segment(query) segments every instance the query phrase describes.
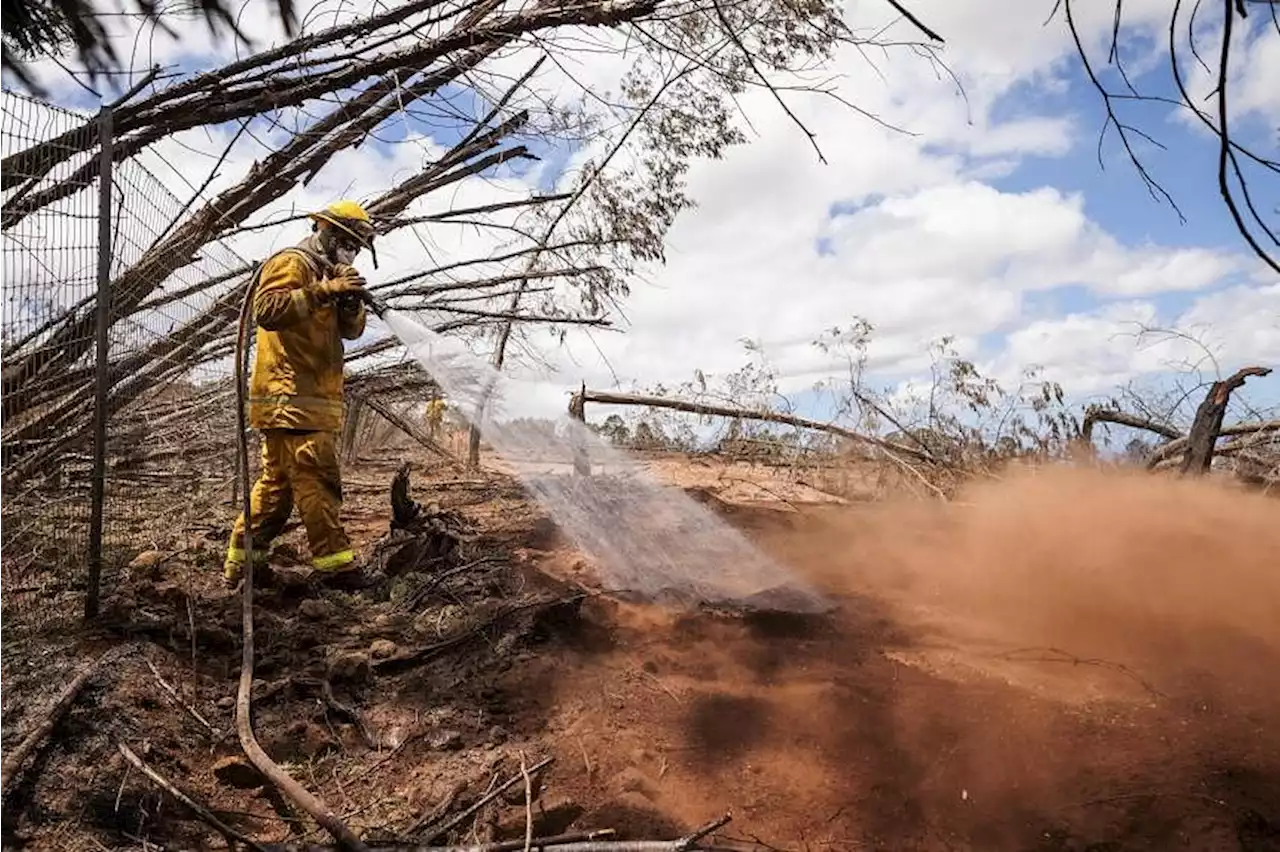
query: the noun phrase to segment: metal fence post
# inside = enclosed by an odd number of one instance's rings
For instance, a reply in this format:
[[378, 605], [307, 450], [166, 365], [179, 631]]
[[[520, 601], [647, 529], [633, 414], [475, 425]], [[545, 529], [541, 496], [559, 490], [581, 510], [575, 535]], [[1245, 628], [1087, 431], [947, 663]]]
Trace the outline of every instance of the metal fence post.
[[103, 553], [109, 378], [109, 333], [111, 308], [112, 215], [113, 115], [111, 107], [104, 107], [99, 114], [99, 193], [97, 267], [94, 435], [91, 490], [91, 509], [88, 548], [88, 576], [85, 615], [86, 619], [96, 618], [99, 610]]

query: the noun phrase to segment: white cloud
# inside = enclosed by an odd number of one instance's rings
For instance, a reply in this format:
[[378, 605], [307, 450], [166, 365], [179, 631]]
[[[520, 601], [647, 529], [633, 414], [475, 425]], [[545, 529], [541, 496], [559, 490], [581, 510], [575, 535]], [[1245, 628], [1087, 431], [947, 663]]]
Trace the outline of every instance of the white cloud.
[[[819, 192], [792, 211], [777, 209], [770, 192], [721, 217], [694, 215], [678, 224], [671, 240], [677, 247], [653, 287], [639, 287], [628, 307], [634, 326], [628, 337], [601, 342], [615, 367], [633, 377], [667, 381], [687, 377], [695, 366], [714, 373], [734, 370], [743, 360], [735, 342], [741, 335], [759, 339], [794, 390], [832, 367], [832, 359], [806, 344], [828, 325], [846, 323], [854, 314], [869, 319], [877, 329], [870, 352], [873, 370], [900, 375], [926, 366], [926, 343], [943, 335], [957, 335], [970, 353], [984, 334], [1017, 330], [1026, 320], [1024, 293], [1080, 283], [1107, 298], [1206, 288], [1240, 266], [1236, 258], [1207, 250], [1125, 249], [1085, 217], [1080, 200], [1047, 188], [1024, 193], [1003, 193], [976, 181], [938, 185], [886, 198], [825, 222], [826, 208], [838, 191]], [[1121, 368], [1084, 357], [1081, 363], [1095, 366], [1105, 381]], [[1030, 357], [1025, 334], [1010, 341], [1010, 352]], [[1110, 344], [1108, 359], [1135, 344]], [[819, 256], [816, 243], [824, 237], [830, 253]]]
[[1247, 363], [1268, 366], [1280, 364], [1280, 283], [1257, 286], [1237, 286], [1207, 295], [1197, 300], [1178, 320], [1179, 326], [1199, 333], [1210, 346], [1222, 353], [1223, 371], [1231, 371]]
[[1188, 354], [1188, 345], [1173, 338], [1145, 346], [1140, 345], [1138, 337], [1141, 328], [1156, 325], [1159, 320], [1157, 309], [1145, 301], [1116, 304], [1092, 314], [1070, 314], [1059, 319], [1035, 321], [1009, 334], [1007, 349], [991, 370], [1003, 377], [1013, 377], [1023, 366], [1036, 365], [1044, 368], [1046, 377], [1059, 382], [1076, 394], [1090, 394], [1116, 387], [1137, 373], [1165, 371]]
[[1020, 366], [1035, 364], [1044, 367], [1047, 375], [1079, 395], [1104, 392], [1144, 375], [1197, 369], [1207, 380], [1226, 375], [1243, 366], [1258, 364], [1270, 366], [1280, 360], [1280, 284], [1259, 287], [1237, 286], [1204, 295], [1179, 315], [1163, 315], [1149, 302], [1124, 302], [1095, 312], [1033, 322], [1009, 335], [1008, 347], [991, 369], [1007, 377], [1015, 374]]

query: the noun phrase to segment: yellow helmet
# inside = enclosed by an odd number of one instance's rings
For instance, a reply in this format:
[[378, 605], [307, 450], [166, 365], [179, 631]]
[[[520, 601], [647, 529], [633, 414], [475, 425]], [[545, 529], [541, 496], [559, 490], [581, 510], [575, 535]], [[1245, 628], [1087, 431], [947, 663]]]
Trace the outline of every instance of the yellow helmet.
[[370, 250], [375, 268], [377, 267], [376, 251], [373, 244], [376, 231], [372, 218], [362, 205], [357, 202], [349, 200], [340, 200], [332, 203], [323, 210], [307, 214], [313, 221], [327, 223], [338, 228], [355, 239]]

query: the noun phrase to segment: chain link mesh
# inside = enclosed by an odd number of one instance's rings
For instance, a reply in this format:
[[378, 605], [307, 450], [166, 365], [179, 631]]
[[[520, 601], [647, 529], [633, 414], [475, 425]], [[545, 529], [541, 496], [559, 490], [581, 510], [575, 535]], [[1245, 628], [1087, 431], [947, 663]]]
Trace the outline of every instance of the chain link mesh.
[[[4, 157], [50, 140], [74, 150], [75, 156], [35, 178], [7, 168], [4, 174], [3, 287], [5, 305], [2, 340], [4, 360], [3, 603], [7, 637], [14, 621], [37, 624], [81, 611], [74, 597], [85, 593], [93, 452], [94, 397], [100, 372], [95, 370], [100, 142], [93, 118], [4, 91], [1, 133]], [[108, 389], [102, 584], [105, 593], [120, 569], [145, 550], [172, 553], [192, 546], [178, 536], [221, 531], [233, 487], [231, 357], [227, 342], [252, 265], [219, 242], [209, 243], [172, 275], [151, 269], [160, 256], [152, 247], [182, 224], [190, 209], [172, 189], [195, 198], [201, 187], [182, 184], [193, 170], [190, 162], [172, 163], [154, 149], [115, 162], [111, 175], [109, 362], [103, 378]], [[156, 175], [177, 174], [173, 189]]]
[[[44, 464], [40, 478], [11, 476], [14, 465], [48, 450], [55, 437], [44, 425], [58, 404], [60, 377], [35, 375], [37, 366], [57, 358], [52, 339], [60, 329], [74, 346], [92, 345], [93, 326], [85, 334], [69, 333], [69, 320], [92, 306], [96, 285], [98, 197], [96, 180], [76, 177], [85, 155], [58, 164], [43, 181], [6, 169], [4, 173], [4, 229], [1, 235], [4, 308], [0, 339], [3, 355], [3, 553], [3, 617], [7, 634], [15, 617], [30, 606], [56, 598], [71, 606], [65, 595], [84, 591], [83, 565], [86, 559], [90, 510], [87, 445], [77, 453], [62, 453]], [[91, 128], [81, 116], [5, 92], [0, 107], [0, 138], [4, 157], [31, 145], [66, 134], [65, 145], [72, 150], [92, 150]], [[49, 184], [68, 186], [68, 196], [10, 224], [11, 210]], [[19, 407], [10, 395], [18, 385], [30, 391]], [[18, 372], [25, 366], [33, 376]], [[91, 410], [82, 412], [87, 423]]]

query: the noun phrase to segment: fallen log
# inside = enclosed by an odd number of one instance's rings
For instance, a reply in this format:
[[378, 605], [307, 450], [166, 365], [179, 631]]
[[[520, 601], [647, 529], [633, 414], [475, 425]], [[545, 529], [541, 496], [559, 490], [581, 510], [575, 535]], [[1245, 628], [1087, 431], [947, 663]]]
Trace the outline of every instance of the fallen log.
[[898, 454], [908, 456], [918, 461], [931, 462], [930, 456], [921, 450], [831, 424], [807, 418], [770, 411], [762, 411], [692, 402], [662, 397], [581, 389], [570, 403], [572, 411], [576, 405], [579, 411], [586, 402], [611, 405], [639, 406], [672, 410], [699, 415], [746, 419], [778, 423], [831, 434]]
[[68, 711], [76, 699], [93, 677], [109, 662], [114, 660], [129, 650], [133, 650], [134, 646], [122, 646], [107, 651], [75, 677], [63, 690], [51, 705], [41, 714], [36, 725], [17, 746], [4, 755], [3, 762], [0, 766], [0, 792], [7, 793], [11, 783], [20, 771], [27, 758], [33, 754]]
[[[1247, 435], [1256, 435], [1269, 432], [1280, 431], [1280, 420], [1270, 420], [1253, 423], [1239, 423], [1222, 427], [1218, 433], [1218, 437], [1227, 437]], [[1154, 450], [1147, 461], [1147, 469], [1153, 469], [1162, 463], [1185, 451], [1190, 440], [1183, 436], [1162, 445]], [[1219, 453], [1227, 452], [1228, 448], [1224, 447], [1215, 451]]]

